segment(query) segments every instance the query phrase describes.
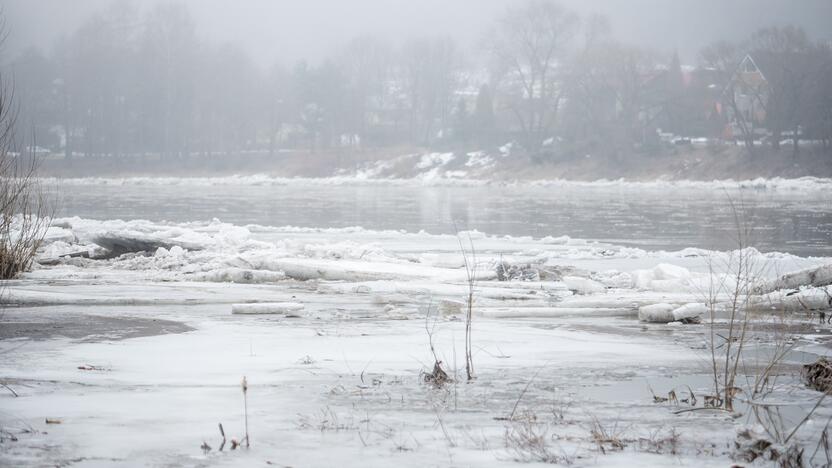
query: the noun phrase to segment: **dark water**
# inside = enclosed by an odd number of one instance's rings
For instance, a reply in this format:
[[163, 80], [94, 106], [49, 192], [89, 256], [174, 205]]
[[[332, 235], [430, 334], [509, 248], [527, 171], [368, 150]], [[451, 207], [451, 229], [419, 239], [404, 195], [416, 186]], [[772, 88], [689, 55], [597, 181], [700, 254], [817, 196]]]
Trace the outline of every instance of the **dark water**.
[[[235, 224], [288, 225], [307, 227], [337, 227], [360, 226], [370, 229], [424, 230], [433, 233], [453, 233], [455, 229], [475, 229], [495, 235], [569, 236], [653, 249], [677, 250], [687, 247], [727, 250], [737, 247], [737, 212], [742, 219], [740, 224], [750, 231], [751, 243], [762, 251], [782, 251], [804, 256], [832, 256], [832, 194], [818, 191], [804, 193], [752, 190], [735, 191], [730, 194], [720, 189], [641, 189], [614, 187], [581, 187], [553, 188], [533, 186], [437, 187], [353, 185], [334, 186], [294, 183], [286, 185], [239, 186], [124, 185], [68, 185], [61, 188], [60, 215], [107, 219], [113, 218], [179, 222], [218, 219]], [[733, 209], [729, 200], [733, 200], [738, 209]]]

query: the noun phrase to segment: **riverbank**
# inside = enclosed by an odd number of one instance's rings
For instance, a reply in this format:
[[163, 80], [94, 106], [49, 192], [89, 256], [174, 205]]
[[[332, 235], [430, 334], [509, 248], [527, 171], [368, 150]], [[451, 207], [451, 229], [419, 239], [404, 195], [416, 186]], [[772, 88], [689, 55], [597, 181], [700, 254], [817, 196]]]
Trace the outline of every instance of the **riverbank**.
[[624, 179], [635, 181], [674, 180], [711, 181], [717, 179], [797, 178], [804, 177], [832, 178], [832, 155], [819, 151], [807, 149], [795, 156], [788, 150], [775, 151], [768, 148], [758, 148], [753, 157], [738, 146], [703, 147], [690, 145], [669, 147], [656, 154], [633, 154], [615, 159], [586, 155], [576, 158], [549, 157], [543, 160], [531, 158], [509, 145], [481, 151], [436, 151], [412, 147], [359, 150], [298, 151], [288, 150], [272, 153], [255, 152], [235, 154], [195, 154], [187, 157], [150, 155], [84, 157], [79, 156], [67, 161], [61, 156], [47, 157], [42, 161], [41, 174], [47, 176], [76, 178], [83, 177], [214, 177], [263, 174], [271, 177], [304, 178], [407, 179], [431, 180], [442, 179], [501, 181], [554, 180], [594, 181], [601, 179]]

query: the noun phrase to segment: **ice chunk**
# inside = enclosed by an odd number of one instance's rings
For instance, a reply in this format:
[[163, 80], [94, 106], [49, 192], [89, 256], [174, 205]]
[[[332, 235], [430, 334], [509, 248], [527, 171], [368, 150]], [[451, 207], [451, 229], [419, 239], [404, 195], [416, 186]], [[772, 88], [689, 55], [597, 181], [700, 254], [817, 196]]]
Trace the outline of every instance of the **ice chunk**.
[[66, 228], [52, 225], [48, 227], [44, 234], [43, 243], [46, 244], [57, 242], [72, 243], [78, 241], [72, 231]]
[[121, 255], [125, 253], [136, 252], [156, 252], [160, 247], [169, 250], [176, 246], [189, 250], [202, 250], [202, 246], [186, 242], [178, 242], [136, 232], [125, 232], [108, 232], [94, 236], [92, 242], [110, 251], [115, 256]]
[[276, 282], [287, 278], [282, 272], [278, 272], [265, 270], [254, 270], [235, 268], [223, 268], [210, 271], [193, 274], [189, 279], [201, 281], [216, 282], [247, 283], [267, 283]]
[[435, 267], [446, 268], [464, 268], [465, 264], [464, 256], [445, 253], [441, 254], [431, 253], [423, 253], [418, 258], [419, 263]]
[[538, 269], [530, 265], [511, 265], [506, 262], [499, 262], [495, 269], [495, 273], [499, 281], [539, 281], [541, 278]]
[[473, 310], [475, 314], [490, 318], [551, 318], [573, 316], [596, 317], [631, 317], [635, 314], [634, 309], [626, 308], [592, 308], [570, 307], [489, 307], [480, 307]]
[[[452, 284], [424, 281], [408, 281], [404, 282], [390, 281], [368, 281], [357, 283], [327, 283], [318, 285], [318, 291], [322, 293], [331, 293], [384, 294], [397, 293], [426, 298], [432, 298], [465, 297], [469, 291], [468, 284]], [[489, 287], [485, 285], [494, 283], [485, 282], [481, 283], [477, 282], [475, 293], [477, 300], [487, 299], [528, 301], [534, 299], [543, 299], [555, 296], [566, 296], [564, 292], [558, 289], [544, 290], [537, 288], [523, 288]], [[527, 284], [520, 282], [512, 282], [518, 286]]]
[[634, 292], [633, 291], [617, 291], [600, 295], [577, 295], [565, 298], [557, 304], [562, 307], [601, 308], [628, 308], [636, 311], [641, 307], [662, 303], [677, 304], [676, 307], [683, 304], [691, 302], [695, 302], [699, 299], [691, 294], [679, 294]]
[[832, 309], [832, 286], [828, 286], [821, 288], [810, 288], [797, 291], [793, 290], [782, 290], [763, 295], [755, 296], [750, 296], [748, 309], [754, 311], [790, 311], [788, 312]]
[[638, 317], [640, 321], [654, 323], [666, 323], [675, 321], [673, 313], [676, 307], [673, 305], [666, 303], [659, 303], [640, 307], [638, 313]]
[[277, 303], [263, 303], [241, 304], [231, 304], [232, 314], [244, 315], [291, 314], [300, 311], [304, 309], [304, 305], [300, 303], [290, 302], [281, 302]]
[[565, 276], [562, 280], [566, 285], [568, 289], [578, 294], [591, 294], [604, 292], [606, 288], [599, 282], [586, 278], [571, 276]]
[[757, 294], [766, 294], [781, 289], [795, 289], [806, 286], [824, 286], [832, 284], [832, 263], [815, 268], [807, 269], [787, 274], [780, 277], [775, 280], [759, 283], [754, 286], [754, 292]]
[[688, 303], [673, 310], [672, 313], [674, 321], [679, 321], [683, 322], [688, 321], [694, 321], [698, 320], [707, 313], [707, 307], [701, 303]]
[[155, 257], [163, 258], [178, 259], [182, 259], [185, 254], [185, 249], [184, 249], [178, 245], [174, 245], [168, 249], [164, 247], [159, 247], [154, 254]]
[[446, 299], [439, 300], [438, 308], [439, 312], [443, 315], [457, 315], [462, 313], [466, 306], [466, 302]]
[[687, 279], [692, 275], [688, 269], [675, 265], [664, 263], [662, 263], [653, 268], [654, 276], [655, 280], [672, 280]]
[[[365, 281], [426, 278], [448, 281], [462, 281], [468, 279], [464, 269], [448, 269], [408, 263], [373, 262], [363, 261], [295, 258], [282, 258], [264, 261], [267, 269], [284, 272], [288, 277], [298, 280], [320, 279], [334, 281]], [[496, 274], [492, 271], [477, 270], [474, 275], [479, 279], [486, 280], [495, 278]]]
[[591, 274], [590, 278], [600, 283], [607, 288], [629, 288], [631, 285], [633, 280], [631, 275], [625, 272], [621, 272], [616, 270], [608, 270], [606, 271], [597, 272]]
[[86, 245], [72, 244], [61, 241], [57, 241], [47, 245], [42, 251], [39, 256], [38, 262], [42, 264], [56, 264], [61, 257], [84, 257], [89, 258], [102, 253], [103, 249], [92, 244]]
[[657, 303], [643, 306], [639, 308], [638, 316], [640, 321], [654, 323], [661, 323], [680, 322], [684, 323], [697, 322], [707, 311], [706, 305], [699, 303], [686, 303], [682, 305], [666, 303]]
[[231, 285], [219, 283], [192, 283], [188, 282], [168, 283], [123, 283], [103, 289], [99, 282], [65, 280], [58, 284], [38, 283], [20, 285], [6, 290], [3, 297], [4, 303], [25, 306], [56, 305], [108, 306], [117, 305], [164, 305], [223, 304], [241, 303], [255, 297], [265, 302], [279, 302], [292, 299], [279, 289], [255, 285]]
[[649, 288], [656, 291], [671, 292], [685, 291], [689, 289], [689, 285], [687, 281], [683, 280], [675, 279], [667, 279], [663, 280], [654, 280], [650, 282]]
[[655, 277], [653, 270], [636, 270], [631, 273], [632, 280], [632, 284], [633, 288], [640, 289], [649, 289], [651, 286], [651, 284]]
[[391, 294], [379, 294], [371, 296], [371, 302], [375, 304], [381, 305], [402, 304], [410, 304], [414, 302], [412, 297], [402, 294], [393, 293]]
[[665, 263], [662, 263], [649, 270], [636, 270], [632, 272], [632, 286], [637, 289], [646, 290], [653, 290], [671, 292], [685, 291], [690, 289], [691, 274], [689, 270], [683, 267]]

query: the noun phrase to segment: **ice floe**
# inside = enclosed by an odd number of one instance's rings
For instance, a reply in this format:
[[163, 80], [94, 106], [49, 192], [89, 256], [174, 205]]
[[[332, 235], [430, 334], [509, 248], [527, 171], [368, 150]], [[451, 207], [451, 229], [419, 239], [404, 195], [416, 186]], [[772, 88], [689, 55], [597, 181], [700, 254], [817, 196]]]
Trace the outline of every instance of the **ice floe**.
[[[267, 288], [293, 281], [321, 296], [361, 301], [379, 308], [408, 312], [424, 306], [440, 308], [445, 315], [463, 311], [470, 284], [465, 268], [466, 256], [473, 268], [474, 312], [487, 317], [629, 316], [652, 322], [692, 321], [704, 315], [704, 304], [711, 302], [715, 309], [722, 309], [736, 283], [729, 271], [716, 270], [713, 265], [728, 265], [739, 252], [718, 252], [690, 249], [674, 252], [650, 251], [555, 235], [539, 238], [523, 236], [493, 236], [477, 231], [465, 231], [456, 236], [415, 232], [366, 230], [362, 228], [320, 229], [250, 225], [239, 226], [219, 221], [174, 223], [139, 220], [97, 220], [76, 218], [55, 219], [38, 257], [40, 265], [23, 278], [45, 284], [10, 285], [6, 299], [19, 304], [138, 304], [203, 302], [215, 292], [210, 283], [239, 289], [245, 284]], [[804, 258], [778, 253], [761, 253], [749, 247], [740, 253], [760, 266], [759, 284], [765, 287], [747, 301], [748, 307], [758, 310], [815, 308], [827, 303], [827, 288], [806, 289], [816, 280], [823, 283], [830, 259]], [[182, 285], [182, 295], [162, 294], [151, 301], [134, 289], [112, 290], [103, 296], [85, 293], [75, 285], [92, 283]], [[272, 302], [275, 294], [247, 296], [244, 288], [229, 297], [241, 303]], [[477, 253], [459, 251], [461, 239]], [[804, 270], [810, 271], [785, 277], [777, 273]], [[72, 290], [60, 287], [61, 282], [74, 282]]]

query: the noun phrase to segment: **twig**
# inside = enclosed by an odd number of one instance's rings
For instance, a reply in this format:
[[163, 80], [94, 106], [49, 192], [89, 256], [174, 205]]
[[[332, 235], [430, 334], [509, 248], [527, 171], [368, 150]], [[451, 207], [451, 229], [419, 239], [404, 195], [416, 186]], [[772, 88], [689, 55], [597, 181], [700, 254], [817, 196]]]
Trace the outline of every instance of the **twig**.
[[688, 412], [698, 411], [705, 410], [710, 410], [726, 412], [730, 412], [730, 411], [722, 407], [700, 407], [696, 408], [688, 408], [675, 411], [672, 413], [676, 415]]
[[10, 387], [6, 384], [4, 383], [0, 383], [0, 387], [1, 386], [5, 388], [10, 392], [12, 393], [14, 397], [18, 397], [19, 395]]
[[250, 445], [250, 442], [248, 428], [247, 399], [247, 380], [245, 376], [244, 376], [241, 383], [244, 400], [244, 415], [245, 433], [246, 445], [247, 449]]
[[793, 429], [783, 442], [788, 443], [790, 439], [794, 436], [799, 429], [811, 417], [824, 400], [828, 394], [824, 393], [818, 400], [814, 407], [808, 412], [805, 416]]
[[822, 445], [823, 445], [827, 456], [827, 463], [829, 462], [828, 443], [828, 429], [832, 421], [832, 417], [830, 417], [821, 433], [817, 446], [810, 459], [810, 464], [813, 463], [816, 456]]
[[222, 438], [222, 441], [220, 446], [219, 449], [220, 452], [223, 451], [224, 447], [226, 443], [226, 436], [223, 427], [222, 423], [218, 423], [219, 430], [221, 434]]
[[515, 414], [520, 402], [537, 376], [548, 363], [547, 362], [537, 370], [537, 371], [532, 377], [526, 385], [518, 397], [509, 416], [508, 420], [513, 420]]

